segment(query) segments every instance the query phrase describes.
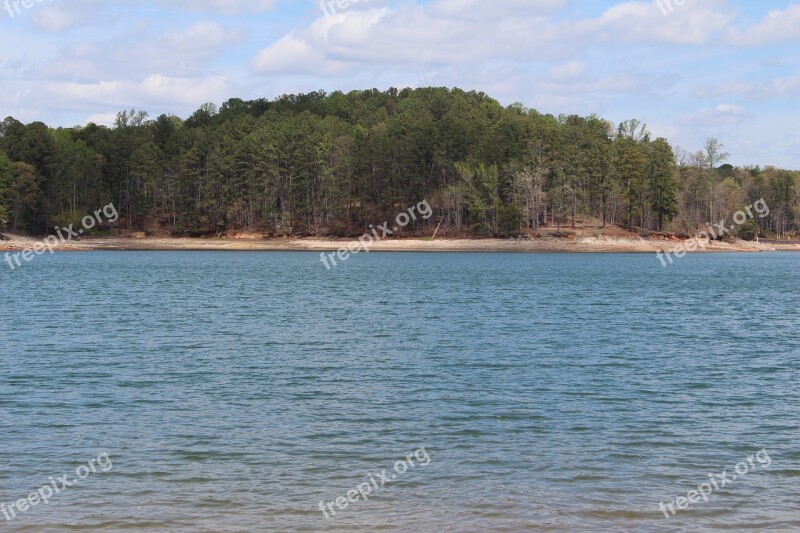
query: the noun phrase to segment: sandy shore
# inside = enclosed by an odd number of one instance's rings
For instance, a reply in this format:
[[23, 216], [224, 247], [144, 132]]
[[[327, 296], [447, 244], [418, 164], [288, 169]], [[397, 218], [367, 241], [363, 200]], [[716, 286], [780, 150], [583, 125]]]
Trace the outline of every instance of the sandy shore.
[[[387, 239], [373, 243], [369, 250], [376, 252], [400, 251], [441, 252], [463, 251], [468, 252], [569, 252], [592, 253], [654, 253], [660, 250], [666, 251], [686, 242], [678, 239], [644, 238], [632, 234], [627, 236], [589, 235], [579, 233], [568, 238], [546, 237], [522, 239], [451, 239], [447, 238], [427, 239]], [[230, 238], [104, 237], [75, 240], [59, 245], [55, 250], [66, 251], [112, 250], [145, 250], [270, 251], [333, 251], [347, 247], [353, 240], [343, 239], [293, 238], [262, 239], [258, 238]], [[784, 250], [800, 251], [800, 242], [773, 243], [761, 243], [738, 241], [731, 243], [714, 241], [707, 245], [704, 252], [750, 252]], [[31, 248], [42, 240], [18, 235], [5, 234], [0, 242], [0, 251], [17, 251]]]

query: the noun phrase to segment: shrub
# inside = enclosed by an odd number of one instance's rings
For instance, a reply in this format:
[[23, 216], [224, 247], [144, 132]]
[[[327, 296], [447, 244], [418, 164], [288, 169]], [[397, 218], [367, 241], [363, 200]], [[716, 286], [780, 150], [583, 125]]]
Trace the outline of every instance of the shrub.
[[742, 225], [738, 227], [736, 234], [740, 239], [747, 241], [754, 241], [758, 235], [759, 231], [759, 228], [755, 221], [749, 220]]
[[488, 228], [485, 224], [481, 223], [475, 223], [470, 228], [470, 233], [474, 236], [486, 236], [488, 233]]
[[522, 213], [519, 207], [513, 206], [500, 205], [498, 208], [498, 219], [499, 233], [504, 236], [511, 235], [518, 235], [520, 232], [520, 228], [522, 220]]

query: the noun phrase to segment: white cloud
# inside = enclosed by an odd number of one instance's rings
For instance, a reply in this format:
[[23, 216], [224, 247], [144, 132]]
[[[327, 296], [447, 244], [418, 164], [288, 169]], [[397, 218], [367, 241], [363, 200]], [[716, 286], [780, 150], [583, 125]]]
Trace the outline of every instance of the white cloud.
[[682, 124], [687, 126], [704, 127], [736, 126], [752, 119], [754, 117], [743, 108], [739, 106], [731, 104], [721, 104], [713, 108], [705, 108], [691, 115], [684, 117], [681, 121]]
[[565, 0], [538, 0], [534, 2], [527, 0], [495, 0], [491, 2], [484, 0], [438, 0], [431, 3], [431, 11], [434, 16], [441, 17], [462, 19], [489, 20], [511, 16], [521, 16], [525, 17], [547, 15], [555, 13], [564, 8], [569, 2]]
[[588, 64], [583, 61], [572, 61], [552, 66], [549, 71], [550, 78], [557, 80], [567, 80], [574, 79], [584, 74], [588, 68]]
[[702, 98], [717, 97], [728, 97], [733, 96], [761, 101], [782, 97], [796, 98], [800, 96], [800, 75], [782, 77], [761, 81], [731, 81], [713, 85], [706, 85], [698, 87], [695, 91], [695, 96]]
[[759, 22], [745, 29], [729, 29], [725, 40], [730, 44], [737, 46], [755, 46], [766, 45], [784, 41], [800, 40], [800, 5], [794, 4], [783, 10], [777, 10], [771, 11]]
[[228, 15], [246, 13], [260, 13], [273, 9], [277, 3], [277, 0], [158, 0], [160, 3], [174, 7], [194, 11], [198, 11], [215, 12], [221, 14]]
[[219, 102], [233, 96], [233, 86], [225, 77], [216, 76], [201, 78], [180, 78], [161, 75], [152, 75], [142, 81], [139, 86], [144, 93], [151, 99], [168, 104], [172, 103], [182, 105], [201, 104], [207, 102]]
[[24, 102], [24, 106], [48, 109], [59, 109], [70, 108], [75, 110], [103, 108], [122, 109], [134, 107], [142, 108], [146, 102], [155, 103], [159, 108], [168, 107], [179, 107], [187, 109], [195, 109], [204, 102], [220, 102], [235, 95], [233, 85], [223, 77], [207, 77], [195, 78], [171, 77], [155, 73], [140, 80], [119, 80], [101, 81], [93, 83], [55, 82], [49, 83], [36, 92], [27, 94]]
[[59, 50], [56, 56], [36, 69], [40, 74], [50, 78], [82, 82], [113, 78], [137, 78], [154, 72], [168, 73], [172, 76], [190, 76], [209, 75], [209, 63], [228, 46], [241, 42], [244, 38], [243, 33], [237, 30], [226, 30], [217, 22], [198, 21], [186, 28], [170, 29], [160, 33], [153, 33], [136, 29], [126, 34], [95, 42], [83, 41], [69, 45]]
[[341, 73], [343, 68], [355, 69], [377, 65], [464, 65], [487, 61], [520, 61], [528, 63], [543, 63], [573, 56], [577, 50], [595, 47], [615, 47], [619, 45], [655, 45], [660, 43], [699, 44], [707, 42], [735, 17], [726, 7], [724, 0], [708, 0], [702, 5], [687, 6], [665, 18], [652, 2], [631, 1], [615, 5], [597, 17], [564, 21], [551, 15], [566, 2], [554, 0], [533, 6], [520, 0], [505, 0], [491, 3], [474, 0], [435, 0], [427, 4], [404, 3], [394, 7], [353, 10], [318, 19], [305, 30], [295, 31], [263, 49], [252, 62], [254, 70], [263, 74], [286, 73]]
[[106, 113], [95, 113], [86, 118], [85, 123], [94, 123], [98, 125], [111, 126], [115, 123], [117, 112], [108, 112]]
[[[632, 1], [616, 4], [603, 13], [599, 18], [580, 21], [575, 26], [583, 37], [591, 37], [605, 44], [688, 44], [699, 45], [707, 43], [719, 32], [725, 29], [735, 16], [724, 0], [704, 0], [677, 7], [665, 17], [654, 1]], [[587, 40], [583, 43], [589, 45], [591, 41]]]
[[54, 32], [59, 32], [77, 25], [81, 20], [80, 13], [61, 5], [55, 6], [46, 6], [39, 9], [32, 13], [31, 17], [35, 25], [47, 31]]
[[36, 27], [51, 32], [61, 32], [78, 27], [100, 26], [117, 17], [108, 14], [115, 11], [114, 7], [139, 7], [154, 2], [174, 9], [201, 14], [206, 13], [221, 16], [262, 13], [274, 9], [279, 0], [152, 0], [148, 1], [134, 0], [117, 0], [113, 3], [105, 0], [80, 0], [60, 1], [51, 5], [39, 5], [38, 0], [31, 9], [30, 17]]

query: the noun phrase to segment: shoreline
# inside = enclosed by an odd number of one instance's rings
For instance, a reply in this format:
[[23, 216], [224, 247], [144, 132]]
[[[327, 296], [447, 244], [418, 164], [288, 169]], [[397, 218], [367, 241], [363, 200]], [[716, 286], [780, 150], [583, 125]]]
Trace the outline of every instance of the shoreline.
[[[374, 242], [369, 248], [369, 252], [508, 252], [531, 253], [651, 253], [671, 251], [675, 247], [687, 243], [682, 239], [647, 238], [636, 236], [597, 236], [577, 235], [570, 237], [549, 237], [514, 239], [487, 238], [483, 239], [457, 238], [417, 238], [387, 239]], [[112, 237], [84, 238], [63, 243], [54, 247], [53, 251], [286, 251], [335, 252], [356, 241], [349, 239], [301, 238], [204, 238], [119, 236]], [[800, 241], [758, 243], [743, 241], [726, 242], [712, 241], [703, 249], [687, 253], [705, 253], [787, 251], [800, 251]], [[0, 240], [0, 252], [18, 252], [30, 248], [43, 240], [5, 233], [6, 240]]]

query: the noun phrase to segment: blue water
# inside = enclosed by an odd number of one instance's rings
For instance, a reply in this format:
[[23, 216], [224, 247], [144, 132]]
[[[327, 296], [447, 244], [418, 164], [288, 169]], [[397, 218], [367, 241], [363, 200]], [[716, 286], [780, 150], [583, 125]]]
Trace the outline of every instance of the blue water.
[[[94, 252], [44, 255], [14, 272], [0, 264], [0, 504], [14, 502], [107, 451], [114, 467], [100, 471], [8, 521], [0, 514], [1, 531], [482, 531], [663, 531], [800, 530], [800, 321], [798, 315], [799, 254], [689, 255], [665, 270], [653, 255], [491, 254], [359, 254], [329, 273], [314, 253]], [[431, 456], [365, 500], [356, 501], [327, 521], [318, 504], [331, 501], [421, 447]], [[772, 462], [769, 468], [757, 462], [747, 475], [667, 519], [659, 508], [765, 448]]]

